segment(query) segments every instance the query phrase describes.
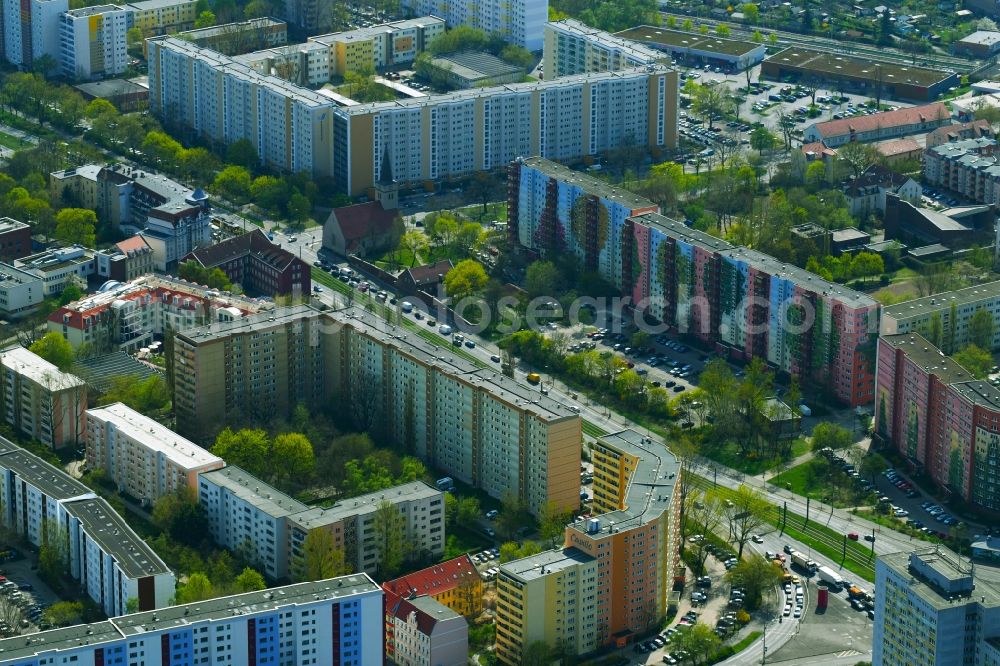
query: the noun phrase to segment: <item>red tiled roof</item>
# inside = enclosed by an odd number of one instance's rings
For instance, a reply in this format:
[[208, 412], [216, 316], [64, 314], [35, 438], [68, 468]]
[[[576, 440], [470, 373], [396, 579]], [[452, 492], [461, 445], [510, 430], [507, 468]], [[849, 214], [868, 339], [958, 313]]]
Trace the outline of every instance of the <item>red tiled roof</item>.
[[469, 555], [463, 555], [453, 559], [382, 584], [383, 589], [403, 597], [427, 595], [435, 595], [456, 588], [470, 576], [480, 577]]
[[354, 242], [369, 236], [384, 234], [390, 231], [392, 225], [398, 214], [398, 210], [385, 210], [380, 202], [375, 201], [334, 209], [331, 215], [334, 221], [338, 224], [345, 239], [345, 244], [349, 250]]
[[130, 238], [116, 244], [116, 247], [125, 254], [129, 254], [131, 252], [139, 252], [150, 251], [151, 249], [144, 237], [138, 234]]
[[889, 128], [926, 122], [950, 117], [950, 113], [944, 103], [935, 103], [873, 114], [818, 123], [815, 128], [822, 138], [847, 135], [853, 132], [865, 132], [880, 128]]
[[215, 244], [196, 249], [189, 253], [182, 261], [195, 260], [205, 268], [213, 268], [242, 257], [250, 255], [262, 262], [278, 270], [282, 271], [298, 259], [294, 254], [272, 243], [260, 229], [255, 229], [251, 231]]
[[959, 123], [943, 126], [932, 130], [928, 135], [928, 146], [935, 142], [947, 142], [951, 136], [959, 138], [967, 134], [969, 138], [977, 138], [981, 136], [989, 136], [991, 132], [990, 122], [984, 119], [963, 123]]
[[913, 138], [907, 137], [881, 143], [876, 145], [877, 151], [882, 155], [887, 157], [909, 153], [922, 150], [920, 144]]
[[445, 259], [439, 261], [434, 264], [418, 266], [407, 270], [407, 273], [413, 283], [418, 286], [430, 283], [436, 283], [438, 280], [438, 276], [447, 274], [454, 266], [453, 262], [449, 259]]
[[804, 153], [813, 153], [821, 155], [828, 155], [832, 156], [836, 155], [836, 151], [834, 149], [828, 148], [820, 141], [809, 143], [801, 145], [801, 151]]

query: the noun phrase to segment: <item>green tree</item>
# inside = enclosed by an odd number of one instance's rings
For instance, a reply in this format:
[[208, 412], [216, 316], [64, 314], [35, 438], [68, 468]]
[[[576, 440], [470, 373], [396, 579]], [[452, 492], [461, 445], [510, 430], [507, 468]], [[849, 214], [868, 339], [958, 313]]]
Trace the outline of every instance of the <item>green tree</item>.
[[320, 528], [315, 528], [308, 533], [302, 543], [302, 555], [294, 562], [293, 569], [296, 581], [303, 582], [327, 579], [351, 573], [351, 568], [347, 565], [343, 548], [337, 547], [333, 534], [330, 529]]
[[716, 118], [723, 116], [732, 111], [734, 107], [733, 97], [729, 88], [723, 85], [712, 86], [700, 85], [692, 101], [693, 108], [699, 115], [708, 119], [710, 129], [712, 128]]
[[156, 164], [167, 171], [176, 171], [179, 165], [180, 157], [184, 149], [182, 145], [168, 134], [160, 131], [149, 131], [142, 142], [142, 152]]
[[571, 512], [561, 512], [557, 510], [549, 503], [543, 506], [538, 518], [540, 535], [543, 541], [550, 542], [551, 547], [555, 547], [560, 543], [565, 532], [566, 525], [573, 521], [573, 517]]
[[537, 542], [528, 540], [520, 544], [516, 542], [510, 541], [503, 543], [499, 549], [500, 553], [499, 558], [500, 563], [504, 563], [520, 559], [534, 555], [541, 552], [542, 548]]
[[513, 537], [518, 530], [526, 526], [531, 526], [532, 519], [527, 502], [515, 494], [509, 492], [504, 494], [496, 523], [500, 535], [506, 539]]
[[976, 379], [986, 379], [993, 364], [993, 360], [991, 354], [983, 349], [974, 344], [970, 344], [953, 355], [953, 359], [964, 368]]
[[387, 580], [395, 577], [399, 572], [404, 561], [409, 555], [410, 543], [407, 539], [406, 530], [406, 521], [398, 508], [388, 500], [384, 500], [378, 506], [373, 517], [373, 523], [372, 530], [377, 548], [377, 567], [380, 579]]
[[228, 145], [225, 160], [228, 164], [243, 167], [249, 170], [256, 168], [260, 162], [257, 152], [252, 142], [247, 139], [240, 139]]
[[781, 568], [758, 554], [752, 554], [742, 560], [726, 574], [728, 580], [735, 586], [744, 587], [746, 594], [746, 607], [750, 610], [754, 610], [759, 606], [764, 592], [776, 585], [783, 573]]
[[206, 286], [210, 288], [222, 291], [227, 291], [232, 290], [233, 286], [228, 277], [220, 268], [207, 268], [203, 266], [195, 260], [189, 260], [180, 264], [178, 268], [178, 276], [183, 279], [193, 283]]
[[79, 245], [92, 248], [96, 243], [96, 235], [97, 219], [96, 214], [93, 210], [80, 208], [65, 208], [57, 212], [55, 237], [66, 243]]
[[414, 266], [422, 254], [426, 253], [429, 248], [429, 243], [425, 234], [417, 230], [411, 230], [405, 232], [400, 238], [399, 249], [406, 251], [410, 256], [410, 267]]
[[846, 448], [852, 444], [852, 436], [851, 431], [833, 423], [827, 422], [820, 422], [814, 428], [812, 434], [812, 447], [815, 452], [828, 447], [835, 450]]
[[195, 29], [210, 27], [216, 25], [216, 17], [214, 13], [208, 10], [204, 10], [196, 18], [194, 24]]
[[768, 513], [772, 508], [763, 493], [742, 483], [731, 500], [732, 505], [727, 504], [725, 512], [729, 525], [732, 542], [738, 546], [738, 557], [742, 558], [744, 548], [750, 537], [754, 534], [765, 524]]
[[199, 503], [196, 491], [185, 486], [171, 494], [165, 495], [157, 500], [153, 507], [152, 516], [153, 523], [173, 540], [191, 547], [199, 547], [206, 537], [208, 526], [207, 519], [203, 505]]
[[968, 337], [969, 343], [978, 347], [984, 350], [991, 350], [993, 347], [993, 341], [995, 326], [993, 317], [987, 309], [982, 308], [975, 311], [969, 320], [968, 327], [969, 333]]
[[344, 494], [349, 497], [376, 491], [390, 487], [394, 484], [394, 479], [389, 469], [377, 455], [367, 455], [362, 461], [348, 460], [345, 465]]
[[60, 601], [53, 604], [42, 613], [45, 621], [55, 627], [60, 627], [78, 624], [82, 622], [82, 618], [84, 609], [82, 602], [74, 601]]
[[552, 261], [540, 260], [531, 263], [528, 267], [525, 274], [524, 287], [530, 298], [534, 298], [542, 296], [556, 296], [564, 290], [564, 280], [561, 272]]
[[284, 180], [271, 176], [260, 176], [253, 181], [250, 189], [251, 197], [257, 205], [271, 213], [279, 213], [287, 203], [289, 195], [288, 184]]
[[75, 358], [72, 346], [59, 332], [50, 331], [30, 346], [28, 350], [64, 371], [69, 370], [74, 362]]
[[312, 205], [309, 199], [300, 192], [296, 190], [290, 196], [287, 206], [289, 219], [294, 222], [301, 223], [308, 219], [312, 209]]
[[231, 165], [220, 171], [213, 181], [213, 187], [221, 194], [235, 203], [243, 203], [250, 197], [252, 180], [250, 172], [242, 166]]
[[41, 577], [52, 587], [61, 588], [61, 579], [67, 571], [69, 566], [69, 539], [68, 534], [55, 518], [48, 518], [43, 520], [41, 528], [42, 536], [42, 542], [38, 552], [38, 571]]
[[215, 594], [214, 588], [212, 582], [206, 574], [201, 572], [196, 572], [189, 575], [186, 583], [179, 587], [176, 593], [176, 603], [181, 604], [192, 603], [213, 598]]
[[471, 259], [466, 259], [455, 265], [444, 277], [444, 283], [447, 294], [455, 301], [481, 293], [488, 281], [487, 275], [481, 263]]
[[720, 23], [716, 25], [715, 33], [720, 37], [726, 37], [730, 36], [730, 29], [726, 24]]
[[722, 641], [712, 628], [705, 624], [698, 622], [680, 634], [675, 642], [677, 649], [684, 650], [690, 654], [690, 659], [695, 663], [702, 663], [718, 651]]
[[942, 344], [943, 327], [941, 315], [939, 311], [934, 311], [931, 315], [927, 336], [931, 343], [935, 346], [940, 348]]
[[137, 411], [152, 418], [164, 415], [171, 405], [171, 394], [170, 389], [163, 377], [155, 375], [142, 379], [135, 375], [119, 375], [111, 378], [110, 385], [101, 397], [100, 404], [111, 404], [120, 402]]
[[753, 3], [744, 3], [741, 8], [741, 10], [748, 22], [753, 23], [757, 23], [760, 17], [759, 6]]
[[750, 136], [751, 148], [761, 153], [766, 153], [772, 151], [777, 145], [777, 138], [765, 127], [761, 126], [753, 129]]
[[265, 580], [261, 573], [254, 569], [246, 566], [239, 575], [235, 577], [234, 585], [236, 593], [243, 593], [267, 589]]
[[227, 427], [217, 437], [210, 452], [224, 459], [229, 465], [236, 465], [255, 475], [262, 477], [267, 476], [272, 462], [269, 458], [271, 447], [267, 433], [261, 429], [242, 429], [235, 431]]
[[889, 467], [882, 457], [876, 454], [868, 454], [862, 461], [859, 469], [859, 473], [869, 477], [874, 483], [879, 475]]
[[856, 141], [852, 141], [837, 149], [836, 162], [847, 169], [853, 179], [859, 178], [863, 172], [881, 159], [877, 149], [871, 144]]
[[809, 164], [806, 170], [806, 175], [805, 182], [810, 191], [816, 191], [824, 188], [827, 181], [827, 172], [825, 162], [818, 160]]
[[855, 275], [866, 279], [882, 274], [885, 270], [883, 258], [879, 254], [871, 252], [859, 252], [854, 257], [851, 263], [851, 272]]
[[286, 478], [300, 480], [309, 478], [314, 470], [316, 461], [312, 444], [308, 438], [302, 433], [284, 433], [274, 437], [271, 455], [267, 456], [274, 461], [280, 461], [280, 470], [275, 470], [275, 475]]

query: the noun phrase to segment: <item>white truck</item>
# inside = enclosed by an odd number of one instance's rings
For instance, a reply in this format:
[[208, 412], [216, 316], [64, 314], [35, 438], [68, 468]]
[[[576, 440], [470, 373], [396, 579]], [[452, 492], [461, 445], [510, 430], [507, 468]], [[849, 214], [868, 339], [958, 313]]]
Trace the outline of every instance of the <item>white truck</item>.
[[810, 572], [815, 572], [818, 566], [817, 563], [808, 558], [806, 555], [798, 551], [793, 550], [791, 554], [792, 563]]
[[845, 582], [845, 580], [836, 572], [826, 566], [820, 566], [817, 571], [819, 578], [838, 590], [842, 588]]

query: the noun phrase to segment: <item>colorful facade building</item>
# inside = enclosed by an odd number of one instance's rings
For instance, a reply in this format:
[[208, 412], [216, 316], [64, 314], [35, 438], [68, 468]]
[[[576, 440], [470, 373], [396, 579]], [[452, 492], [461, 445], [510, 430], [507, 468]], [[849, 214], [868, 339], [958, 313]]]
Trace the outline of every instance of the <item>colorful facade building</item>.
[[680, 462], [666, 446], [630, 429], [601, 437], [593, 447], [594, 477], [594, 516], [567, 525], [563, 548], [501, 565], [497, 588], [497, 656], [503, 664], [518, 665], [524, 649], [534, 641], [543, 641], [552, 646], [568, 642], [579, 655], [613, 643], [620, 647], [635, 636], [649, 630], [665, 617], [679, 555], [681, 495]]
[[512, 240], [541, 255], [571, 251], [586, 270], [597, 272], [630, 299], [630, 306], [644, 311], [674, 331], [692, 336], [735, 359], [761, 358], [775, 368], [828, 387], [835, 398], [850, 405], [870, 404], [874, 395], [874, 347], [880, 306], [871, 298], [754, 250], [736, 246], [659, 214], [656, 205], [633, 194], [539, 157], [513, 162], [508, 179], [508, 229]]
[[884, 336], [916, 332], [930, 339], [938, 337], [931, 331], [938, 325], [932, 322], [940, 321], [940, 338], [932, 340], [934, 346], [941, 347], [947, 354], [961, 349], [970, 343], [970, 320], [976, 312], [982, 310], [994, 317], [993, 337], [987, 346], [989, 351], [1000, 350], [1000, 281], [996, 281], [916, 299], [885, 307], [880, 320], [880, 334]]
[[465, 554], [458, 557], [406, 575], [391, 581], [384, 582], [382, 586], [385, 591], [403, 597], [427, 595], [466, 617], [476, 617], [483, 611], [483, 589], [482, 578], [469, 556]]
[[917, 333], [881, 336], [878, 345], [877, 389], [875, 409], [875, 432], [895, 448], [916, 468], [925, 472], [943, 490], [987, 511], [1000, 511], [1000, 478], [996, 471], [1000, 463], [1000, 390], [985, 381], [975, 380], [969, 372]]
[[63, 73], [71, 79], [85, 80], [122, 74], [128, 66], [127, 42], [126, 37], [130, 17], [127, 9], [114, 5], [101, 5], [70, 10], [59, 15], [60, 61]]

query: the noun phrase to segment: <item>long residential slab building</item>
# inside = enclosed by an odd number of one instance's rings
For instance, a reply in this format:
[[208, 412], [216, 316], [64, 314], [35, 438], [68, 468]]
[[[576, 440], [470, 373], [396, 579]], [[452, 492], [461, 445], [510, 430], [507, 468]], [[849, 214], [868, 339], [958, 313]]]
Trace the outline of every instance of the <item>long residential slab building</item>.
[[208, 663], [245, 664], [280, 664], [290, 666], [361, 666], [382, 663], [383, 594], [378, 585], [363, 573], [269, 589], [121, 616], [100, 622], [72, 626], [0, 640], [0, 666], [30, 666], [73, 664], [80, 666], [116, 666], [120, 665], [171, 666]]
[[380, 554], [375, 532], [374, 514], [384, 502], [392, 505], [400, 514], [406, 542], [411, 545], [413, 557], [437, 560], [444, 554], [445, 536], [444, 511], [444, 493], [421, 482], [412, 482], [361, 496], [339, 501], [331, 507], [310, 507], [288, 496], [237, 466], [227, 467], [199, 475], [198, 499], [205, 510], [211, 536], [217, 544], [233, 551], [245, 553], [270, 579], [284, 579], [295, 575], [304, 555], [303, 544], [312, 530], [325, 530], [330, 533], [334, 547], [344, 552], [346, 563], [354, 570], [374, 573], [378, 568]]
[[3, 420], [27, 435], [54, 449], [58, 449], [75, 444], [83, 437], [85, 414], [87, 406], [87, 384], [80, 378], [62, 370], [24, 347], [16, 346], [5, 350], [0, 350], [0, 410]]
[[621, 647], [627, 640], [661, 626], [667, 611], [680, 549], [681, 469], [680, 461], [665, 445], [630, 429], [600, 437], [593, 448], [594, 476], [594, 515], [566, 525], [563, 547], [500, 565], [497, 587], [496, 653], [501, 664], [521, 665], [526, 648], [539, 640], [552, 647], [563, 646], [579, 656], [611, 644]]
[[737, 246], [659, 214], [657, 205], [625, 190], [542, 158], [533, 157], [511, 163], [508, 179], [508, 230], [511, 240], [545, 257], [568, 251], [579, 258], [585, 270], [597, 272], [639, 307], [673, 330], [693, 336], [735, 359], [761, 358], [778, 369], [828, 388], [834, 398], [851, 405], [870, 404], [874, 397], [874, 344], [878, 330], [879, 304], [870, 297], [754, 250]]
[[38, 548], [50, 538], [63, 539], [68, 546], [68, 572], [80, 585], [81, 589], [108, 615], [125, 614], [132, 599], [140, 611], [166, 607], [174, 596], [175, 576], [156, 554], [103, 499], [99, 498], [87, 487], [64, 472], [0, 436], [0, 523]]
[[178, 333], [175, 339], [175, 409], [181, 429], [199, 442], [224, 424], [267, 412], [271, 415], [286, 414], [298, 403], [319, 407], [334, 399], [360, 428], [401, 444], [434, 467], [499, 499], [510, 493], [522, 499], [535, 512], [550, 504], [562, 512], [578, 508], [582, 421], [570, 407], [541, 393], [539, 389], [501, 375], [498, 371], [478, 368], [444, 347], [437, 346], [356, 306], [327, 312], [303, 305]]
[[543, 81], [513, 84], [386, 102], [339, 106], [334, 98], [258, 71], [238, 60], [166, 35], [148, 40], [151, 110], [190, 128], [206, 139], [228, 143], [243, 139], [252, 141], [262, 163], [282, 169], [332, 177], [339, 189], [353, 196], [366, 193], [376, 182], [387, 145], [395, 178], [403, 184], [420, 184], [502, 167], [518, 156], [536, 154], [558, 161], [573, 161], [625, 145], [671, 148], [677, 146], [678, 73], [661, 65], [575, 75]]
[[225, 462], [205, 449], [182, 437], [161, 424], [121, 403], [116, 403], [86, 411], [86, 442], [87, 464], [90, 469], [104, 469], [119, 489], [149, 506], [162, 497], [186, 488], [197, 493], [199, 474], [223, 467]]

